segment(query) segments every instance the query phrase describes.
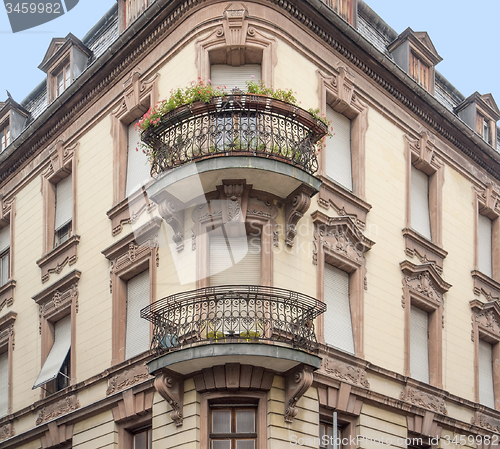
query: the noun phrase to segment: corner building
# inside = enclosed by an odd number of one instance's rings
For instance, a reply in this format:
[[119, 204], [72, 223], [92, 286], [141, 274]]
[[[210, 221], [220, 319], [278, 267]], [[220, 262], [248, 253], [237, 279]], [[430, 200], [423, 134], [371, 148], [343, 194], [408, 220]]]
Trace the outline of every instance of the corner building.
[[[435, 68], [442, 59], [427, 33], [409, 29], [398, 35], [361, 0], [206, 1], [120, 0], [82, 40], [72, 35], [52, 41], [38, 68], [48, 76], [25, 100], [0, 102], [0, 444], [1, 448], [156, 449], [285, 449], [293, 445], [317, 449], [334, 447], [321, 436], [333, 436], [333, 412], [337, 412], [342, 449], [368, 448], [377, 443], [396, 448], [491, 448], [500, 436], [500, 174], [499, 108], [490, 94], [461, 95]], [[244, 87], [244, 80], [262, 80], [269, 87], [294, 90], [298, 106], [262, 95], [238, 94], [172, 110], [160, 125], [140, 134], [134, 124], [157, 102], [198, 79], [230, 87]], [[318, 153], [313, 146], [327, 129], [308, 109], [327, 115], [333, 130]], [[152, 168], [137, 147], [139, 138], [153, 144]]]

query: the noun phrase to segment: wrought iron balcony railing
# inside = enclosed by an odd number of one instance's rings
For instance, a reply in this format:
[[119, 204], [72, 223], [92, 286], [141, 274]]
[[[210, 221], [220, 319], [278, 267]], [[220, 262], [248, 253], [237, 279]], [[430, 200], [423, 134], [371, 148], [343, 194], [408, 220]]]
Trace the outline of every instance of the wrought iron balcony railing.
[[141, 140], [152, 149], [152, 164], [151, 175], [156, 176], [165, 171], [192, 161], [221, 156], [255, 156], [279, 160], [300, 168], [310, 174], [314, 174], [318, 168], [316, 153], [316, 143], [328, 133], [326, 125], [313, 117], [310, 113], [294, 105], [268, 97], [250, 94], [213, 98], [209, 103], [199, 102], [177, 108], [163, 117], [158, 125], [150, 127], [141, 134]]
[[283, 342], [312, 353], [318, 348], [314, 327], [314, 319], [326, 310], [326, 304], [311, 297], [298, 293], [282, 289], [258, 286], [231, 285], [205, 288], [181, 293], [161, 299], [141, 310], [141, 317], [152, 322], [154, 328], [151, 349], [158, 353], [175, 350], [188, 345], [200, 343], [237, 342]]

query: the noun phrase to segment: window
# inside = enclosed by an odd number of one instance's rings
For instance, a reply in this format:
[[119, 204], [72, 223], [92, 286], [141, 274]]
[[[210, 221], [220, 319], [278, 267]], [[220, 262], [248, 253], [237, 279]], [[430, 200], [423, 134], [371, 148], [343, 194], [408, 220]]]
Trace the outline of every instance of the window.
[[490, 277], [493, 277], [492, 250], [492, 220], [483, 215], [479, 214], [478, 219], [478, 269], [484, 274]]
[[210, 286], [225, 285], [261, 285], [261, 237], [258, 235], [254, 236], [250, 235], [242, 237], [227, 237], [223, 235], [210, 235]]
[[35, 382], [33, 389], [46, 385], [46, 389], [49, 393], [53, 393], [69, 386], [71, 378], [70, 366], [71, 366], [70, 354], [71, 346], [71, 315], [68, 315], [51, 324], [53, 331], [53, 343], [49, 353]]
[[431, 241], [431, 228], [429, 202], [429, 177], [423, 172], [417, 169], [412, 164], [411, 171], [411, 224], [413, 229]]
[[347, 352], [354, 354], [354, 341], [353, 336], [349, 289], [349, 274], [327, 263], [324, 269], [324, 300], [327, 305], [327, 310], [324, 315], [324, 334], [325, 342]]
[[326, 175], [350, 191], [353, 191], [352, 168], [351, 145], [351, 120], [345, 116], [337, 112], [327, 105], [326, 108], [326, 118], [331, 121], [331, 125], [334, 135], [328, 138], [326, 144]]
[[72, 209], [73, 204], [72, 195], [72, 176], [71, 174], [57, 183], [56, 188], [55, 210], [54, 241], [54, 248], [68, 240], [71, 235]]
[[150, 284], [149, 269], [127, 280], [126, 330], [125, 345], [125, 359], [131, 358], [148, 350], [150, 343], [150, 335], [149, 322], [140, 317], [140, 310], [150, 304]]
[[[319, 433], [320, 441], [319, 445], [320, 449], [334, 449], [334, 426], [330, 423], [320, 422], [319, 429]], [[342, 449], [343, 445], [342, 443], [343, 435], [343, 427], [340, 423], [337, 426], [337, 443], [338, 441], [337, 449]]]
[[126, 190], [126, 196], [129, 196], [148, 182], [151, 178], [150, 172], [151, 166], [147, 156], [140, 148], [140, 131], [136, 126], [137, 122], [132, 122], [127, 129], [127, 167]]
[[477, 120], [476, 129], [478, 133], [483, 139], [487, 143], [491, 144], [492, 140], [491, 139], [490, 125], [486, 118], [481, 114], [477, 112]]
[[8, 352], [4, 352], [0, 354], [0, 418], [8, 414], [9, 404], [9, 361]]
[[132, 449], [152, 449], [152, 431], [151, 427], [134, 432], [133, 437]]
[[410, 75], [417, 83], [421, 85], [424, 89], [429, 90], [429, 65], [426, 64], [420, 59], [411, 51], [410, 58]]
[[218, 86], [225, 87], [225, 90], [230, 91], [235, 88], [245, 90], [246, 86], [246, 82], [254, 81], [259, 82], [261, 79], [261, 64], [249, 64], [237, 66], [231, 66], [224, 64], [213, 64], [211, 67], [211, 84], [214, 86]]
[[10, 127], [7, 123], [3, 128], [0, 128], [0, 152], [2, 152], [10, 145], [11, 139]]
[[56, 97], [60, 96], [69, 86], [71, 84], [70, 65], [71, 64], [67, 64], [55, 77], [56, 83]]
[[493, 381], [493, 345], [481, 339], [479, 341], [478, 361], [479, 369], [479, 402], [484, 405], [495, 409], [494, 379]]
[[0, 287], [6, 284], [10, 277], [10, 226], [8, 225], [0, 229]]
[[210, 435], [209, 433], [210, 442], [209, 449], [256, 449], [257, 437], [257, 405], [249, 404], [221, 405], [212, 404], [210, 412]]
[[429, 384], [429, 320], [428, 313], [414, 306], [411, 306], [411, 313], [410, 320], [411, 324], [410, 329], [410, 368], [411, 376], [415, 379]]

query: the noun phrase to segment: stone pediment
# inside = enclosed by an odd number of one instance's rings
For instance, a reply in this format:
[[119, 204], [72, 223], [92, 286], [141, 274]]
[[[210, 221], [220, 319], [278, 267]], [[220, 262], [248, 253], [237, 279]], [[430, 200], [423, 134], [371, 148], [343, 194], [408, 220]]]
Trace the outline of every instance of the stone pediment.
[[84, 43], [70, 32], [65, 38], [53, 38], [45, 55], [41, 63], [38, 68], [46, 73], [53, 67], [55, 63], [62, 62], [60, 60], [69, 49], [71, 46], [75, 46], [88, 57], [93, 53], [88, 47], [83, 44]]
[[470, 302], [470, 304], [473, 311], [473, 321], [477, 324], [479, 332], [483, 335], [488, 335], [496, 341], [500, 340], [500, 304], [497, 300], [483, 304], [480, 300], [474, 300]]
[[388, 51], [392, 52], [404, 42], [409, 41], [413, 48], [415, 48], [419, 54], [425, 57], [433, 66], [442, 61], [442, 57], [437, 52], [427, 32], [415, 32], [409, 27], [398, 36], [388, 47]]

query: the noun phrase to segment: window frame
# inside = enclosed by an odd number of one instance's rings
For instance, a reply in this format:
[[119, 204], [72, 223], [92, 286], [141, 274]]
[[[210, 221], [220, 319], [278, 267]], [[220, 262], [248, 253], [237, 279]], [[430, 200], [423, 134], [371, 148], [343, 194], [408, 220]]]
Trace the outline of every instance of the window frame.
[[113, 207], [106, 213], [111, 222], [111, 232], [113, 236], [119, 235], [126, 224], [130, 224], [133, 216], [139, 217], [145, 211], [153, 206], [145, 193], [140, 189], [133, 193], [127, 199], [126, 192], [128, 149], [128, 126], [137, 121], [149, 108], [157, 103], [159, 73], [145, 78], [137, 71], [132, 71], [123, 84], [123, 94], [119, 99], [111, 115], [111, 133], [113, 141]]
[[208, 392], [201, 394], [200, 403], [200, 416], [202, 417], [200, 425], [200, 445], [201, 449], [210, 449], [210, 403], [217, 403], [226, 405], [233, 404], [237, 404], [242, 401], [245, 403], [255, 402], [257, 404], [256, 419], [256, 445], [255, 449], [266, 449], [267, 445], [267, 392], [261, 391], [246, 391], [220, 392]]
[[[331, 218], [316, 210], [312, 215], [313, 222], [315, 226], [314, 235], [314, 244], [313, 263], [317, 265], [317, 296], [320, 301], [325, 301], [324, 282], [324, 272], [325, 262], [349, 274], [349, 297], [354, 343], [354, 356], [364, 359], [364, 297], [366, 269], [365, 253], [370, 250], [374, 243], [364, 236], [349, 217], [341, 217]], [[317, 320], [317, 337], [319, 342], [325, 344], [324, 331], [324, 318], [322, 314]], [[343, 241], [343, 245], [338, 245], [339, 239]]]
[[17, 316], [16, 312], [10, 311], [0, 318], [0, 354], [7, 353], [8, 367], [7, 365], [8, 375], [7, 400], [7, 414], [2, 416], [0, 414], [0, 419], [12, 413], [13, 395], [13, 360], [14, 342], [15, 334], [14, 327]]
[[[406, 193], [405, 226], [402, 231], [405, 239], [405, 253], [412, 258], [416, 254], [421, 263], [434, 262], [439, 272], [442, 272], [443, 262], [448, 253], [442, 248], [442, 222], [443, 200], [444, 164], [437, 154], [437, 149], [434, 143], [434, 137], [425, 131], [415, 138], [405, 134], [406, 154]], [[431, 240], [412, 228], [411, 210], [412, 206], [412, 167], [422, 172], [428, 176], [429, 203], [429, 213]]]
[[7, 282], [0, 286], [0, 311], [5, 306], [12, 306], [14, 301], [14, 293], [16, 282], [14, 279], [15, 275], [14, 270], [15, 266], [14, 261], [14, 232], [15, 230], [13, 217], [15, 217], [15, 198], [10, 199], [0, 199], [0, 228], [9, 227], [10, 239], [9, 250], [9, 276]]
[[[500, 358], [500, 324], [500, 307], [496, 301], [485, 302], [475, 299], [470, 302], [472, 313], [472, 332], [471, 337], [474, 347], [474, 398], [475, 402], [480, 403], [479, 390], [479, 341], [482, 340], [492, 345], [493, 360]], [[492, 368], [493, 372], [493, 384], [495, 404], [495, 410], [500, 410], [500, 367], [493, 364]], [[490, 324], [496, 322], [496, 326]]]
[[[80, 240], [77, 230], [78, 219], [77, 200], [77, 192], [78, 178], [77, 174], [78, 152], [79, 142], [66, 145], [59, 140], [49, 154], [49, 166], [42, 175], [42, 188], [44, 219], [43, 256], [37, 260], [37, 264], [41, 269], [42, 283], [47, 282], [52, 273], [60, 273], [65, 265], [73, 265], [77, 259], [77, 246]], [[68, 176], [72, 176], [72, 216], [70, 230], [70, 237], [64, 242], [54, 247], [55, 238], [56, 184]]]
[[408, 261], [404, 261], [400, 265], [403, 275], [403, 296], [401, 304], [404, 310], [404, 375], [411, 378], [410, 360], [411, 362], [410, 340], [411, 318], [411, 307], [414, 306], [428, 313], [429, 347], [429, 384], [442, 389], [442, 331], [444, 320], [444, 294], [452, 287], [442, 279], [434, 264], [430, 263], [416, 265]]
[[[4, 151], [8, 148], [12, 140], [12, 138], [10, 130], [10, 124], [9, 120], [6, 120], [5, 122], [0, 125], [0, 153]], [[3, 144], [5, 138], [5, 146], [4, 148]]]
[[[342, 439], [347, 438], [349, 444], [345, 445], [341, 444], [339, 446], [340, 449], [356, 449], [356, 445], [351, 443], [351, 436], [355, 434], [356, 428], [356, 418], [352, 416], [347, 415], [341, 412], [337, 412], [338, 429], [341, 429], [342, 433], [341, 437]], [[319, 431], [319, 426], [324, 425], [329, 427], [333, 427], [333, 411], [328, 410], [324, 405], [320, 405], [319, 416], [319, 424], [318, 429]], [[326, 447], [321, 445], [321, 435], [318, 431], [318, 433], [320, 440], [319, 449], [326, 449]]]
[[[101, 252], [111, 262], [110, 281], [110, 292], [112, 296], [112, 357], [111, 364], [115, 365], [125, 360], [127, 297], [127, 280], [149, 269], [150, 297], [150, 303], [154, 301], [156, 297], [157, 270], [159, 262], [158, 244], [155, 237], [161, 225], [161, 218], [155, 218], [138, 229]], [[134, 360], [144, 355], [138, 355], [129, 360]], [[150, 339], [152, 335], [152, 329], [150, 325]]]
[[[208, 437], [210, 443], [215, 440], [230, 440], [230, 449], [236, 449], [236, 440], [251, 440], [255, 442], [255, 449], [257, 449], [257, 416], [258, 418], [257, 409], [257, 404], [254, 405], [250, 404], [234, 404], [230, 403], [226, 404], [217, 404], [213, 402], [209, 404], [209, 425], [208, 423], [209, 431]], [[255, 414], [255, 418], [254, 422], [255, 426], [255, 432], [247, 433], [238, 433], [236, 427], [236, 416], [238, 410], [253, 410]], [[230, 411], [231, 421], [231, 428], [229, 433], [217, 433], [213, 432], [213, 414], [215, 410], [226, 410]]]
[[[76, 383], [76, 317], [78, 310], [78, 283], [82, 273], [78, 270], [74, 270], [39, 293], [32, 298], [40, 308], [39, 319], [40, 317], [39, 332], [41, 339], [41, 361], [40, 370], [41, 370], [47, 358], [54, 343], [55, 334], [55, 330], [54, 326], [56, 322], [69, 315], [71, 322], [70, 376], [70, 380], [67, 388]], [[48, 391], [42, 384], [41, 389], [41, 397], [43, 398], [60, 390], [54, 389], [54, 385], [49, 386]]]
[[[54, 86], [54, 99], [57, 98], [71, 85], [72, 81], [71, 70], [71, 66], [69, 58], [65, 59], [51, 74], [53, 78]], [[62, 77], [62, 90], [60, 90], [59, 79], [60, 74]], [[69, 83], [67, 76], [69, 72]]]

